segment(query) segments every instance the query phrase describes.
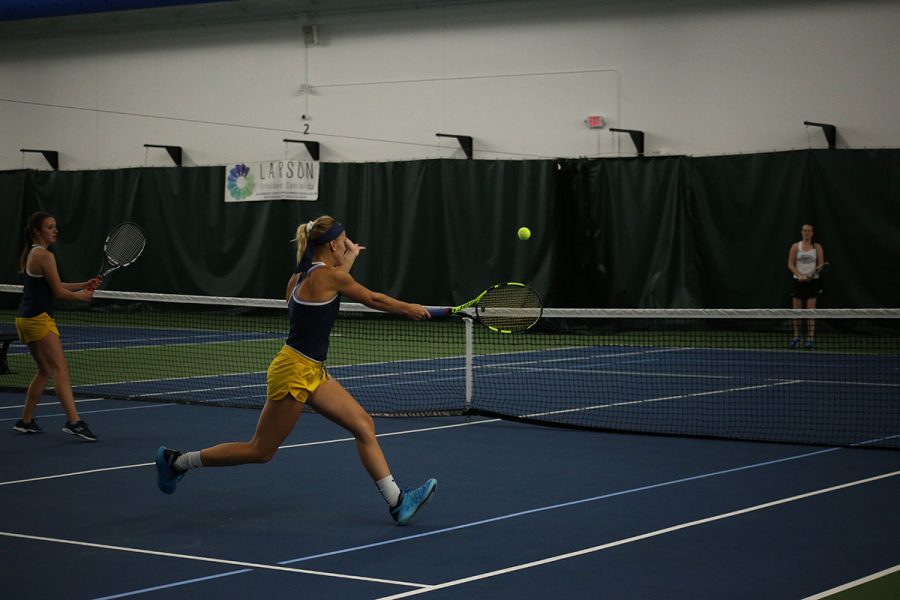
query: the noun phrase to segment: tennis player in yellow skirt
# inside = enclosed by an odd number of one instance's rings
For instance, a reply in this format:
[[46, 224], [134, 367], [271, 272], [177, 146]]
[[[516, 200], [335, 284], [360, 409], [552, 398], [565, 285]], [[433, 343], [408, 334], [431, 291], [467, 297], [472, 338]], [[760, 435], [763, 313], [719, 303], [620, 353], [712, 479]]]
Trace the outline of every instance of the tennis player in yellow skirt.
[[429, 479], [420, 487], [401, 490], [393, 478], [377, 438], [373, 419], [340, 383], [328, 374], [325, 367], [330, 332], [338, 313], [341, 295], [375, 309], [399, 314], [415, 320], [427, 319], [430, 315], [425, 307], [400, 301], [383, 294], [371, 291], [354, 280], [349, 271], [363, 247], [349, 240], [342, 225], [329, 216], [322, 216], [297, 228], [297, 270], [288, 283], [286, 295], [289, 311], [290, 328], [286, 344], [271, 362], [267, 374], [267, 397], [253, 437], [249, 442], [228, 442], [198, 451], [184, 453], [164, 447], [158, 449], [156, 459], [159, 489], [166, 494], [173, 494], [178, 482], [189, 469], [207, 466], [228, 466], [269, 461], [297, 422], [305, 404], [349, 431], [354, 436], [360, 460], [388, 504], [390, 515], [400, 525], [408, 523], [432, 496], [437, 484], [436, 479]]
[[96, 441], [97, 437], [77, 413], [70, 383], [68, 367], [63, 351], [59, 331], [53, 318], [53, 306], [55, 298], [80, 301], [89, 301], [100, 282], [99, 278], [79, 283], [62, 283], [57, 269], [55, 256], [47, 248], [57, 240], [58, 231], [55, 218], [47, 213], [40, 212], [32, 214], [26, 226], [25, 237], [26, 243], [20, 259], [20, 268], [22, 272], [23, 294], [16, 315], [16, 327], [20, 340], [27, 345], [39, 369], [28, 387], [21, 419], [14, 425], [14, 431], [30, 434], [43, 432], [33, 415], [36, 406], [51, 377], [54, 378], [56, 394], [67, 416], [63, 431], [89, 441]]

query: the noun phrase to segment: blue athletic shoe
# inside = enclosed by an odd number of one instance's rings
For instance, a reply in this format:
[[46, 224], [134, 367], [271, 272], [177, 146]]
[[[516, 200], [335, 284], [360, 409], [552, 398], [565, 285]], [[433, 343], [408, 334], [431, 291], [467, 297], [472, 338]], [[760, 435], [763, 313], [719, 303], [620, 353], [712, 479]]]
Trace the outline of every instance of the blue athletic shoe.
[[400, 500], [396, 506], [390, 509], [391, 517], [400, 525], [405, 525], [409, 523], [417, 513], [430, 499], [436, 487], [437, 483], [436, 479], [432, 478], [426, 481], [423, 485], [417, 488], [407, 488], [402, 492]]
[[794, 337], [793, 337], [790, 343], [790, 349], [794, 349], [798, 348], [800, 342], [800, 338], [796, 336]]
[[805, 344], [806, 349], [811, 350], [813, 350], [814, 346], [814, 342], [812, 338], [808, 338]]
[[176, 491], [177, 482], [183, 478], [184, 473], [179, 473], [174, 470], [174, 463], [181, 453], [161, 446], [156, 453], [156, 465], [158, 476], [158, 486], [161, 491], [166, 494], [172, 494]]

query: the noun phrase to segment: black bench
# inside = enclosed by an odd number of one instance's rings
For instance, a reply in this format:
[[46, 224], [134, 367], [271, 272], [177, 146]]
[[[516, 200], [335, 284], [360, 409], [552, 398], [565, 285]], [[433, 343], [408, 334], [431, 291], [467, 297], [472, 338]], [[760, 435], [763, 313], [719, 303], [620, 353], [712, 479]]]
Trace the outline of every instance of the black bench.
[[12, 331], [0, 331], [0, 343], [2, 343], [2, 347], [0, 347], [0, 374], [7, 374], [12, 372], [9, 368], [7, 357], [9, 347], [12, 342], [18, 340], [18, 336], [16, 332]]

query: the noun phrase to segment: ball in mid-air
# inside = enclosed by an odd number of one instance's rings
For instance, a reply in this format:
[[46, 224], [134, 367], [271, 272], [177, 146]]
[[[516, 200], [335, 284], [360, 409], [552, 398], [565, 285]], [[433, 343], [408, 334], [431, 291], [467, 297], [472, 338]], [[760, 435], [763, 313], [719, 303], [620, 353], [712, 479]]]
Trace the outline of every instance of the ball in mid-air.
[[519, 240], [527, 240], [531, 237], [531, 232], [529, 228], [525, 227], [520, 227], [517, 233]]

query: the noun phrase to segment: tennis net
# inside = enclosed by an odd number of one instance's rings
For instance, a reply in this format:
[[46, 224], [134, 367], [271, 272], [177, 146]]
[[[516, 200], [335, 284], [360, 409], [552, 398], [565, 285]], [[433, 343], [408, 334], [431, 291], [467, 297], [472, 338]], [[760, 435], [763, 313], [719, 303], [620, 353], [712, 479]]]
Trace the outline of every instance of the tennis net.
[[[483, 415], [588, 429], [830, 445], [861, 445], [900, 449], [900, 310], [665, 310], [547, 309], [536, 327], [522, 334], [497, 334], [464, 317], [416, 322], [344, 302], [332, 333], [328, 369], [372, 415]], [[264, 404], [266, 366], [284, 343], [288, 318], [282, 301], [100, 291], [91, 304], [64, 304], [55, 311], [76, 395], [256, 408]], [[7, 356], [12, 373], [0, 374], [0, 389], [21, 391], [27, 387], [35, 368], [24, 345], [14, 343]], [[20, 287], [3, 285], [0, 324], [11, 331]], [[808, 317], [816, 317], [813, 349], [807, 349]], [[796, 317], [801, 331], [795, 348], [791, 348]]]

